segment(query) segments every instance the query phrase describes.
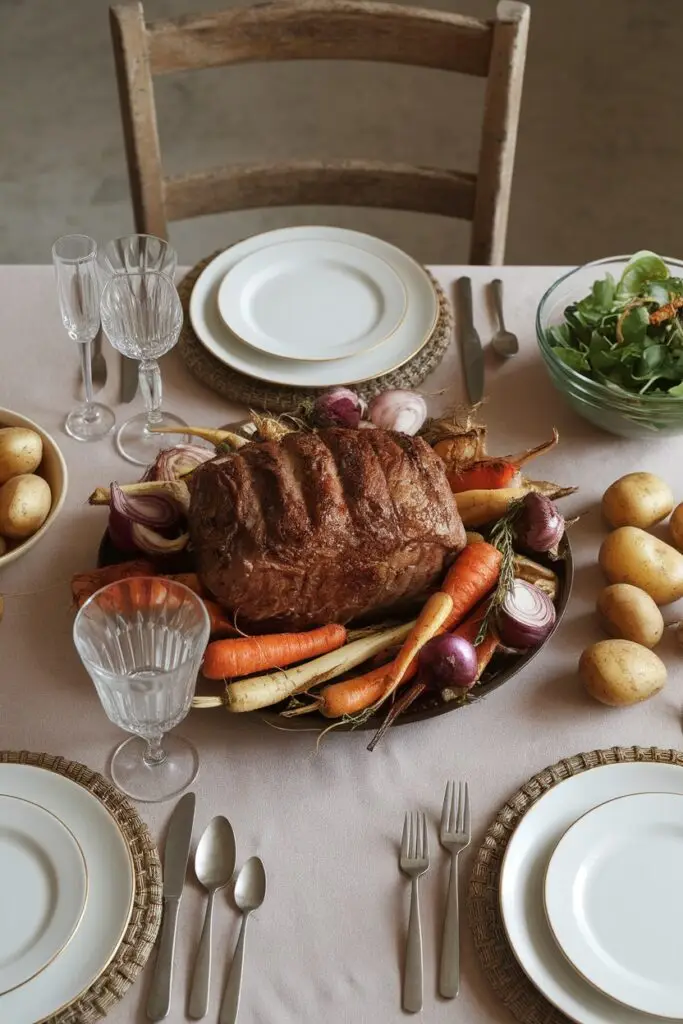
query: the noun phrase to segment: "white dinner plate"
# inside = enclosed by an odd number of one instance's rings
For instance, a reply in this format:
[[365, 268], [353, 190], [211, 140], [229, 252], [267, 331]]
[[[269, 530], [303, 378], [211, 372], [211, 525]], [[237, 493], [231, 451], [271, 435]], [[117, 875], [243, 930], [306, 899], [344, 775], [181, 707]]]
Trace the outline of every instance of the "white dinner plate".
[[502, 918], [511, 947], [522, 968], [536, 987], [559, 1009], [579, 1024], [664, 1024], [669, 1018], [647, 1015], [613, 1000], [588, 983], [571, 965], [555, 942], [546, 917], [543, 899], [545, 875], [550, 858], [559, 841], [570, 826], [587, 812], [607, 801], [637, 793], [665, 792], [683, 795], [683, 768], [673, 765], [644, 762], [634, 762], [598, 767], [572, 777], [552, 788], [529, 809], [517, 826], [506, 849], [500, 876], [500, 902]]
[[399, 276], [385, 260], [356, 246], [343, 242], [304, 239], [268, 246], [243, 259], [225, 275], [218, 292], [218, 305], [222, 319], [237, 337], [261, 351], [287, 359], [323, 361], [346, 357], [371, 349], [394, 333], [404, 318], [407, 298], [404, 286]]
[[[207, 350], [223, 363], [251, 377], [282, 385], [306, 387], [325, 387], [357, 383], [384, 375], [404, 364], [425, 346], [435, 327], [439, 308], [437, 295], [428, 273], [415, 261], [399, 249], [379, 239], [358, 232], [322, 226], [310, 226], [276, 230], [252, 237], [228, 249], [211, 261], [198, 277], [191, 294], [189, 312], [195, 334]], [[402, 281], [407, 297], [405, 317], [392, 335], [369, 351], [345, 358], [326, 361], [298, 361], [276, 357], [245, 344], [223, 322], [218, 307], [218, 291], [225, 275], [243, 259], [271, 245], [303, 240], [346, 242], [385, 260]]]
[[87, 893], [87, 872], [83, 853], [73, 834], [56, 816], [36, 804], [14, 797], [0, 795], [0, 995], [21, 985], [36, 975], [64, 949], [76, 930], [84, 911]]
[[568, 829], [552, 856], [546, 873], [545, 892], [546, 913], [554, 937], [569, 960], [588, 981], [613, 998], [645, 1013], [683, 1019], [683, 970], [681, 964], [680, 931], [683, 918], [683, 795], [653, 793], [621, 797], [591, 810]]
[[88, 893], [81, 921], [72, 938], [60, 953], [40, 972], [22, 985], [0, 996], [0, 1021], [15, 1024], [36, 1024], [70, 1004], [88, 988], [108, 964], [121, 943], [131, 915], [135, 888], [132, 858], [121, 832], [107, 809], [85, 788], [59, 774], [37, 767], [15, 764], [0, 764], [0, 794], [30, 801], [54, 814], [74, 836], [82, 850], [88, 873]]

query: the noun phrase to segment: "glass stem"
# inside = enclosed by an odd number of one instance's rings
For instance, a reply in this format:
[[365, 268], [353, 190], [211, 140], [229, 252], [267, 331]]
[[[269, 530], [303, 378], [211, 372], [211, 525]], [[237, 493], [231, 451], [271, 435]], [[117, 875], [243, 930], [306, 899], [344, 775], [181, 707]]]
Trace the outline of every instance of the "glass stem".
[[86, 422], [92, 421], [95, 417], [94, 411], [92, 409], [93, 400], [92, 379], [92, 339], [90, 341], [79, 343], [80, 347], [81, 366], [86, 400], [84, 406], [83, 417]]
[[162, 747], [163, 734], [159, 734], [152, 737], [145, 737], [147, 745], [147, 747], [143, 755], [143, 760], [146, 766], [151, 767], [159, 766], [166, 761], [167, 755]]
[[159, 366], [157, 360], [141, 360], [139, 367], [139, 380], [147, 414], [147, 429], [162, 422], [161, 406], [162, 402], [162, 386]]

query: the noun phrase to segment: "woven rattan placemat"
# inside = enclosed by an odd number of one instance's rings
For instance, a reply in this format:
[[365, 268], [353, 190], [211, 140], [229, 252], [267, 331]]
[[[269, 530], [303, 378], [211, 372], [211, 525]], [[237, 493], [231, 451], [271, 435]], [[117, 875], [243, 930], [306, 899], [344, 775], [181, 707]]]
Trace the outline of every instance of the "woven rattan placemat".
[[631, 747], [615, 747], [580, 754], [564, 759], [533, 776], [500, 810], [488, 830], [477, 855], [469, 886], [468, 902], [469, 920], [475, 944], [484, 972], [498, 996], [514, 1016], [524, 1024], [572, 1024], [571, 1020], [553, 1006], [534, 986], [520, 967], [507, 941], [499, 907], [499, 885], [501, 864], [506, 847], [517, 825], [528, 809], [551, 788], [569, 778], [596, 767], [623, 762], [657, 762], [683, 766], [683, 752], [671, 749]]
[[[292, 412], [304, 399], [314, 399], [325, 388], [297, 388], [272, 384], [255, 379], [230, 368], [205, 349], [194, 332], [189, 317], [189, 302], [192, 289], [201, 272], [219, 254], [220, 250], [198, 262], [186, 275], [178, 287], [184, 313], [184, 323], [177, 348], [187, 367], [197, 379], [227, 399], [253, 408], [276, 412]], [[353, 385], [355, 391], [367, 400], [385, 390], [396, 388], [415, 389], [440, 363], [452, 339], [453, 317], [450, 305], [441, 286], [432, 278], [439, 300], [439, 312], [436, 325], [430, 338], [420, 351], [402, 366], [391, 373], [364, 383]]]
[[81, 785], [96, 797], [112, 815], [123, 835], [133, 858], [135, 881], [135, 894], [130, 920], [121, 945], [105, 970], [84, 993], [64, 1009], [44, 1020], [44, 1024], [90, 1024], [104, 1017], [110, 1008], [120, 1000], [144, 968], [157, 935], [162, 913], [162, 891], [161, 866], [154, 842], [146, 826], [126, 797], [100, 775], [82, 764], [44, 753], [0, 751], [0, 763], [14, 763], [35, 766], [58, 773]]

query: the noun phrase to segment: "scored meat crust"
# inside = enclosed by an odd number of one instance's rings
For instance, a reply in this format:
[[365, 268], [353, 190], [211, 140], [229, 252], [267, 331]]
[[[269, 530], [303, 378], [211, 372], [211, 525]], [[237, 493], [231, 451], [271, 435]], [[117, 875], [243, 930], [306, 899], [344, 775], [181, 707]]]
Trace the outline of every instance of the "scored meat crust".
[[219, 456], [194, 471], [189, 519], [190, 536], [201, 581], [225, 607], [235, 613], [241, 628], [290, 630], [332, 622], [377, 619], [403, 611], [437, 584], [448, 564], [465, 545], [465, 533], [441, 460], [423, 439], [381, 430], [328, 429], [317, 433], [293, 432], [278, 442], [250, 443], [235, 453]]

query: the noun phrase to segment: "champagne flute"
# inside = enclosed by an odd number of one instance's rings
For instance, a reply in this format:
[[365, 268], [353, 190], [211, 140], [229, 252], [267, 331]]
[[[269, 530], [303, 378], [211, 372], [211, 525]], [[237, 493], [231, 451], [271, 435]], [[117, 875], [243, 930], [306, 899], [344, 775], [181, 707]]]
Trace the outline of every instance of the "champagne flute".
[[126, 795], [142, 802], [158, 802], [177, 796], [195, 779], [198, 769], [198, 753], [191, 743], [175, 734], [167, 735], [188, 714], [201, 661], [210, 635], [209, 616], [201, 599], [184, 585], [168, 579], [135, 576], [103, 587], [78, 610], [73, 631], [75, 646], [93, 682], [108, 718], [114, 723], [133, 735], [118, 746], [110, 762], [111, 778]]
[[74, 234], [61, 237], [53, 244], [52, 253], [62, 322], [71, 340], [77, 342], [79, 346], [86, 399], [85, 403], [69, 413], [65, 422], [65, 430], [74, 439], [85, 442], [100, 440], [112, 430], [116, 416], [108, 406], [93, 401], [92, 376], [92, 343], [100, 326], [99, 295], [99, 284], [97, 272], [97, 245], [93, 239], [84, 235]]
[[116, 438], [117, 449], [123, 457], [138, 465], [148, 465], [154, 461], [160, 449], [168, 444], [163, 435], [153, 433], [152, 428], [176, 428], [179, 435], [186, 424], [182, 418], [161, 409], [162, 397], [161, 375], [157, 359], [170, 350], [177, 342], [183, 322], [183, 311], [176, 288], [170, 277], [158, 270], [142, 270], [116, 274], [110, 277], [103, 290], [100, 306], [103, 326], [113, 347], [126, 356], [139, 360], [139, 380], [146, 411], [130, 418], [119, 428]]

